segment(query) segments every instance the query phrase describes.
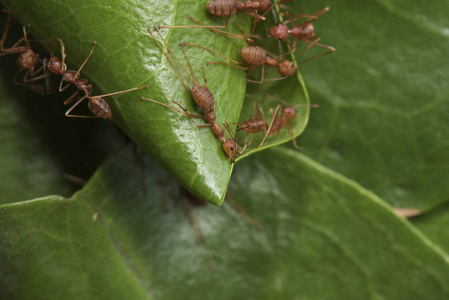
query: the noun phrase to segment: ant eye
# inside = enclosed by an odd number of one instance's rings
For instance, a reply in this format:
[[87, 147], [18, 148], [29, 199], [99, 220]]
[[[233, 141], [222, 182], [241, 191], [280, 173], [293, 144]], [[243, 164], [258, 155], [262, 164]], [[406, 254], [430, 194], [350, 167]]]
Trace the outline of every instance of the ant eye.
[[54, 65], [54, 61], [52, 59], [50, 63], [52, 64], [50, 65]]
[[235, 147], [234, 149], [234, 146], [232, 146], [230, 147], [231, 151], [234, 151]]
[[279, 40], [282, 40], [282, 37], [279, 37]]

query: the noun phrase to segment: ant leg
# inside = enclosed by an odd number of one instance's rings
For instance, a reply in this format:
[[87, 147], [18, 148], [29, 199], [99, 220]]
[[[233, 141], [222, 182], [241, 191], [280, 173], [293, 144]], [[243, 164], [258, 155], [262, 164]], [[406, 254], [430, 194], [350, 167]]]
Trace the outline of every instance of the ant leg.
[[[266, 139], [268, 135], [272, 133], [271, 131], [275, 121], [280, 108], [280, 105], [278, 105], [274, 114], [272, 114], [272, 119], [270, 123], [270, 125], [265, 135], [263, 140], [262, 141], [259, 146], [255, 147], [258, 148], [262, 147], [262, 146]], [[271, 110], [270, 111], [271, 113]]]
[[4, 46], [4, 42], [5, 44], [6, 37], [9, 32], [9, 26], [11, 18], [11, 13], [8, 11], [4, 9], [3, 11], [8, 15], [4, 30], [2, 38], [0, 42], [0, 49], [2, 52], [5, 51]]
[[89, 98], [85, 95], [79, 100], [71, 107], [66, 111], [65, 116], [69, 117], [84, 118], [99, 118], [96, 116], [89, 116], [75, 115], [71, 115], [70, 112], [80, 104], [83, 100], [87, 99]]
[[[327, 55], [332, 53], [335, 52], [336, 49], [333, 47], [317, 43], [316, 42], [318, 41], [313, 42], [307, 41], [305, 42], [310, 43], [309, 47], [311, 47], [313, 45], [324, 48], [330, 50], [322, 54], [306, 59], [303, 63], [304, 63], [311, 60]], [[320, 38], [316, 39], [319, 40], [319, 39]]]
[[77, 79], [80, 73], [80, 72], [89, 59], [95, 49], [97, 45], [97, 42], [95, 42], [94, 41], [93, 46], [89, 54], [83, 63], [80, 67], [78, 71], [76, 73], [74, 79]]
[[[187, 83], [187, 82], [181, 74], [180, 70], [177, 68], [173, 61], [170, 57], [167, 52], [165, 52], [162, 46], [155, 37], [150, 29], [147, 29], [148, 33], [150, 33], [151, 36], [163, 53], [177, 73], [184, 85], [189, 91], [189, 92], [193, 92]], [[152, 29], [156, 30], [166, 46], [176, 60], [187, 74], [193, 84], [195, 84], [194, 80], [177, 58], [168, 46], [168, 45], [163, 37], [160, 33], [156, 26]]]
[[301, 147], [296, 144], [296, 140], [294, 136], [293, 137], [292, 125], [292, 121], [293, 120], [289, 119], [287, 127], [290, 137], [291, 136], [293, 143], [294, 147], [297, 149], [302, 149]]
[[184, 47], [184, 44], [182, 42], [178, 44], [181, 46], [181, 47], [186, 58], [189, 68], [193, 75], [196, 80], [196, 82], [197, 82], [199, 86], [200, 84], [200, 83], [194, 71], [193, 70], [192, 66], [189, 60], [188, 56]]
[[[79, 90], [75, 92], [69, 97], [69, 98], [64, 101], [64, 105], [66, 105], [74, 101], [72, 100], [78, 95], [80, 91]], [[88, 95], [85, 95], [85, 97], [88, 97]]]
[[185, 110], [180, 104], [175, 101], [172, 101], [176, 104], [182, 108], [186, 112], [183, 112], [175, 108], [163, 103], [147, 98], [141, 97], [142, 102], [144, 100], [152, 102], [168, 108], [185, 116], [193, 118], [194, 117], [200, 118], [204, 118], [203, 116], [199, 115], [189, 114], [191, 113], [187, 111], [189, 110]]
[[[206, 78], [204, 66], [200, 67], [202, 68], [202, 71], [204, 79], [204, 87], [206, 87], [209, 91], [209, 87], [207, 82], [207, 78]], [[214, 110], [214, 114], [215, 116], [215, 111], [216, 110]], [[214, 107], [214, 108], [215, 109], [215, 106]], [[214, 104], [215, 105], [215, 102]]]
[[[160, 26], [159, 24], [158, 28], [225, 28], [228, 26], [230, 18], [230, 16], [227, 16], [226, 20], [224, 25], [220, 26], [199, 25], [188, 25], [170, 26]], [[193, 19], [193, 17], [189, 16], [189, 19], [192, 20], [197, 21]]]
[[61, 46], [61, 50], [62, 64], [62, 70], [65, 71], [66, 69], [65, 60], [66, 56], [65, 51], [65, 47], [63, 41], [60, 39], [58, 39], [59, 42]]
[[[215, 29], [211, 28], [210, 29], [210, 30], [216, 33], [224, 36], [228, 38], [245, 39], [245, 37], [241, 35], [239, 35], [232, 33]], [[201, 25], [197, 27], [209, 27], [204, 24], [190, 16], [189, 19], [194, 22]]]
[[[99, 98], [103, 98], [111, 96], [120, 94], [125, 93], [132, 91], [138, 90], [146, 88], [150, 87], [149, 86], [147, 83], [146, 85], [139, 87], [129, 89], [115, 92], [110, 93], [96, 96], [90, 98], [93, 98], [91, 99]], [[86, 91], [86, 95], [88, 92], [90, 95], [90, 91]]]
[[203, 49], [215, 54], [216, 54], [236, 64], [242, 64], [245, 62], [238, 62], [224, 55], [213, 50], [209, 48], [197, 45], [184, 42], [181, 44]]
[[247, 79], [246, 81], [248, 82], [255, 83], [259, 83], [259, 84], [264, 82], [264, 73], [265, 65], [262, 65], [262, 69], [261, 74], [262, 74], [261, 76], [261, 80], [258, 81], [252, 80]]
[[248, 69], [249, 68], [238, 66], [232, 65], [232, 64], [217, 62], [208, 62], [205, 64], [210, 65], [218, 65], [216, 64], [224, 65], [232, 67], [241, 69], [247, 71]]
[[196, 127], [201, 128], [207, 127], [211, 127], [211, 124], [198, 125], [193, 118], [203, 118], [204, 120], [204, 116], [195, 114], [191, 114], [187, 109], [182, 106], [182, 105], [175, 101], [172, 102], [179, 106], [182, 110], [184, 110], [186, 116], [190, 117], [190, 118]]
[[324, 9], [314, 12], [310, 13], [306, 15], [296, 15], [293, 17], [298, 18], [306, 18], [317, 17], [327, 12], [328, 10], [329, 12], [329, 7], [325, 7]]

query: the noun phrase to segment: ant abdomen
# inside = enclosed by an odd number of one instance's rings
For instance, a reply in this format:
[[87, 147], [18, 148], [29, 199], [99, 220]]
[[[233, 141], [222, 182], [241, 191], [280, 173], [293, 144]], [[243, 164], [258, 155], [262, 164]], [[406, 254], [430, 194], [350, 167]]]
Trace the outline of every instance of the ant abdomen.
[[227, 17], [232, 15], [236, 13], [237, 9], [237, 5], [235, 0], [212, 0], [207, 4], [206, 8], [209, 13], [216, 16], [221, 17]]
[[299, 38], [305, 40], [311, 40], [316, 38], [315, 29], [313, 25], [314, 24], [309, 23], [302, 26], [293, 27], [290, 31], [290, 33], [291, 35]]
[[88, 107], [91, 112], [96, 116], [100, 118], [107, 119], [111, 119], [112, 115], [111, 111], [107, 102], [102, 98], [91, 98], [88, 102]]
[[256, 65], [261, 66], [259, 65], [264, 65], [267, 59], [267, 55], [266, 51], [262, 48], [257, 46], [250, 46], [243, 48], [241, 51], [241, 55], [244, 60], [248, 63], [252, 65]]
[[264, 119], [255, 118], [251, 118], [242, 123], [242, 124], [238, 130], [242, 130], [250, 134], [256, 133], [261, 131], [265, 129], [266, 130], [268, 129], [268, 125]]
[[192, 95], [194, 99], [198, 106], [202, 108], [205, 113], [214, 108], [215, 100], [211, 92], [206, 88], [202, 86], [197, 85], [193, 85], [192, 90]]

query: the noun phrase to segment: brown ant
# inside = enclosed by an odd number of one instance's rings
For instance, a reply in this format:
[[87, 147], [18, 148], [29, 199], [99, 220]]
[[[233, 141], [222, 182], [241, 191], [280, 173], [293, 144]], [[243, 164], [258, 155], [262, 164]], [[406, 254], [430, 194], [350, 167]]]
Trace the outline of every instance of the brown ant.
[[[11, 18], [11, 15], [9, 11], [4, 10], [8, 15], [7, 21], [5, 27], [2, 38], [0, 42], [0, 56], [11, 54], [19, 53], [19, 57], [17, 59], [17, 64], [20, 69], [13, 78], [13, 83], [19, 85], [27, 87], [32, 89], [41, 94], [43, 94], [43, 90], [38, 88], [38, 86], [28, 84], [31, 82], [46, 78], [45, 74], [37, 76], [43, 69], [43, 65], [38, 68], [38, 65], [43, 63], [42, 62], [38, 55], [31, 49], [27, 35], [27, 31], [25, 27], [23, 27], [23, 37], [19, 39], [16, 43], [9, 48], [5, 48], [4, 45], [7, 36], [9, 32], [9, 26]], [[18, 79], [19, 75], [26, 70], [26, 71], [22, 79], [23, 82], [19, 82]], [[25, 41], [26, 46], [19, 46]]]
[[[92, 54], [97, 44], [95, 41], [89, 54], [81, 66], [77, 71], [67, 70], [65, 62], [66, 57], [64, 44], [62, 40], [58, 39], [61, 45], [62, 57], [62, 63], [57, 56], [52, 55], [50, 59], [44, 61], [45, 67], [51, 74], [57, 75], [61, 75], [62, 77], [59, 88], [59, 91], [63, 91], [73, 84], [77, 87], [77, 91], [70, 96], [64, 103], [65, 104], [72, 102], [74, 98], [78, 95], [80, 91], [84, 91], [84, 96], [68, 109], [65, 114], [67, 117], [90, 118], [96, 118], [111, 119], [112, 113], [107, 102], [102, 98], [123, 93], [149, 87], [148, 85], [121, 91], [106, 94], [92, 97], [91, 95], [93, 88], [93, 86], [89, 84], [87, 79], [80, 79], [79, 75], [82, 69]], [[70, 112], [80, 104], [84, 99], [88, 99], [88, 108], [95, 116], [71, 115]], [[68, 83], [63, 87], [64, 82]]]
[[[222, 17], [226, 17], [225, 25], [220, 26], [192, 25], [170, 26], [159, 26], [159, 28], [226, 28], [228, 25], [231, 16], [238, 12], [239, 13], [245, 13], [255, 17], [255, 19], [265, 20], [265, 18], [257, 13], [261, 8], [264, 9], [267, 5], [267, 1], [269, 4], [269, 0], [258, 0], [246, 1], [224, 0], [210, 0], [206, 6], [206, 10], [211, 14], [215, 16]], [[191, 16], [189, 19], [194, 20]]]
[[[268, 125], [265, 119], [265, 117], [262, 108], [258, 106], [256, 101], [254, 101], [249, 119], [238, 125], [237, 131], [243, 130], [244, 131], [249, 134], [250, 134], [256, 133], [262, 131], [266, 132], [267, 129], [268, 131]], [[257, 116], [253, 117], [254, 112], [255, 108], [257, 111]]]
[[329, 10], [329, 6], [319, 11], [312, 13], [308, 15], [298, 15], [294, 17], [298, 19], [301, 18], [309, 18], [308, 20], [298, 25], [295, 25], [294, 20], [288, 12], [286, 13], [293, 28], [289, 29], [286, 23], [280, 23], [270, 28], [268, 28], [264, 31], [268, 31], [267, 36], [281, 41], [286, 41], [290, 35], [295, 38], [292, 46], [292, 52], [296, 51], [296, 46], [298, 41], [302, 41], [308, 43], [309, 47], [313, 45], [327, 49], [329, 51], [324, 53], [308, 59], [309, 60], [317, 58], [334, 52], [336, 48], [318, 43], [319, 37], [316, 36], [314, 27], [312, 23], [317, 20], [319, 16], [323, 14]]
[[[248, 46], [243, 48], [240, 53], [244, 61], [238, 62], [213, 50], [212, 49], [197, 45], [188, 43], [183, 44], [203, 49], [216, 54], [238, 65], [246, 64], [247, 68], [226, 63], [212, 63], [208, 62], [207, 65], [218, 64], [226, 65], [244, 70], [248, 70], [252, 67], [257, 66], [262, 66], [261, 74], [261, 79], [258, 81], [247, 79], [247, 82], [260, 83], [267, 81], [281, 80], [293, 75], [300, 67], [295, 66], [293, 62], [288, 60], [279, 61], [276, 57], [267, 51], [262, 47], [256, 46], [252, 40], [246, 37], [247, 36], [258, 38], [258, 37], [246, 34], [234, 23], [233, 25], [242, 32], [242, 35], [236, 35], [214, 29], [213, 31], [231, 38], [238, 38], [243, 39], [247, 42]], [[264, 79], [265, 65], [272, 67], [277, 67], [279, 74], [283, 77], [268, 79]], [[318, 42], [314, 41], [313, 43], [298, 53], [298, 56], [305, 52]], [[196, 23], [203, 24], [199, 22], [195, 20]]]
[[[149, 28], [148, 31], [158, 46], [174, 68], [182, 82], [192, 96], [197, 105], [202, 109], [204, 116], [202, 115], [192, 114], [178, 103], [174, 101], [184, 112], [163, 103], [158, 102], [154, 100], [141, 97], [141, 99], [153, 102], [171, 109], [181, 114], [191, 118], [196, 127], [200, 128], [205, 127], [210, 127], [215, 136], [222, 141], [222, 146], [229, 159], [235, 161], [235, 154], [243, 154], [238, 151], [238, 147], [235, 136], [227, 122], [223, 125], [232, 137], [227, 140], [224, 136], [224, 131], [216, 122], [216, 117], [215, 108], [216, 104], [213, 96], [208, 87], [205, 75], [204, 67], [202, 67], [204, 79], [205, 79], [204, 87], [201, 86], [191, 65], [184, 47], [183, 43], [180, 44], [186, 58], [189, 67], [193, 75], [193, 78], [190, 74], [174, 54], [161, 34], [158, 28], [154, 27], [160, 37], [169, 51], [181, 67], [187, 74], [193, 85], [191, 89], [190, 87], [173, 61], [155, 37]], [[207, 121], [208, 124], [201, 125], [197, 125], [193, 118], [201, 118]]]
[[293, 144], [297, 149], [302, 149], [297, 145], [293, 134], [292, 125], [293, 120], [296, 116], [297, 112], [296, 107], [306, 106], [311, 107], [318, 107], [318, 105], [304, 104], [300, 104], [293, 106], [288, 106], [286, 102], [280, 99], [267, 95], [269, 97], [281, 102], [285, 105], [282, 109], [280, 118], [276, 120], [281, 105], [279, 104], [276, 109], [274, 113], [270, 110], [272, 116], [272, 120], [268, 129], [265, 133], [265, 135], [260, 145], [255, 148], [260, 148], [264, 143], [268, 135], [274, 134], [275, 135], [279, 134], [279, 131], [286, 126], [288, 130], [290, 137], [292, 138]]

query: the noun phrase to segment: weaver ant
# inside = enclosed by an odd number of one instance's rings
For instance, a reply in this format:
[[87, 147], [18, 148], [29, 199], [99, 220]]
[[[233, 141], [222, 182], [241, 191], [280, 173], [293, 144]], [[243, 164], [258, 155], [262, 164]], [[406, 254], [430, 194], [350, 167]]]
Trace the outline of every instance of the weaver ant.
[[[236, 13], [245, 13], [255, 17], [255, 19], [265, 20], [265, 18], [257, 13], [260, 10], [267, 9], [269, 6], [269, 0], [258, 0], [246, 1], [224, 0], [210, 0], [206, 6], [206, 10], [211, 14], [215, 16], [222, 17], [226, 17], [225, 24], [221, 26], [191, 25], [169, 26], [159, 26], [159, 28], [226, 28], [229, 23], [230, 17]], [[191, 16], [189, 19], [194, 20]]]
[[277, 135], [281, 129], [287, 126], [288, 132], [291, 138], [292, 138], [293, 144], [296, 149], [302, 149], [297, 145], [293, 134], [292, 125], [293, 120], [296, 116], [297, 112], [296, 107], [308, 106], [309, 107], [318, 107], [318, 105], [306, 104], [299, 104], [294, 106], [290, 106], [284, 101], [280, 99], [267, 95], [269, 97], [281, 102], [285, 105], [282, 109], [280, 118], [276, 120], [281, 105], [279, 104], [276, 108], [274, 115], [271, 109], [270, 112], [272, 116], [272, 119], [270, 124], [268, 130], [266, 130], [265, 135], [261, 143], [255, 148], [260, 148], [264, 143], [268, 135], [272, 134]]
[[[258, 37], [246, 34], [234, 23], [233, 25], [242, 32], [242, 35], [237, 35], [213, 29], [210, 30], [230, 38], [235, 38], [244, 39], [248, 45], [241, 50], [240, 53], [244, 61], [239, 62], [232, 59], [209, 48], [189, 43], [183, 43], [187, 45], [203, 49], [216, 54], [238, 65], [247, 64], [247, 68], [226, 63], [212, 63], [208, 62], [207, 65], [218, 64], [226, 65], [244, 70], [248, 70], [254, 66], [262, 66], [261, 74], [261, 79], [258, 81], [247, 79], [247, 82], [257, 83], [261, 83], [266, 81], [281, 80], [293, 75], [300, 67], [295, 66], [293, 62], [288, 60], [279, 61], [276, 57], [267, 51], [262, 47], [256, 46], [252, 40], [246, 37], [247, 36], [258, 38]], [[278, 69], [278, 73], [282, 76], [278, 78], [264, 79], [265, 65], [272, 67], [276, 67]], [[298, 53], [298, 56], [305, 52], [318, 42], [314, 41], [313, 43]], [[199, 21], [194, 21], [202, 25]]]
[[[79, 76], [82, 69], [89, 59], [96, 47], [97, 43], [95, 41], [89, 54], [81, 66], [78, 71], [68, 70], [65, 61], [66, 55], [63, 40], [59, 39], [58, 40], [61, 45], [62, 57], [62, 63], [57, 56], [52, 55], [48, 61], [44, 60], [45, 68], [52, 74], [57, 75], [61, 75], [62, 77], [59, 88], [59, 91], [63, 91], [70, 86], [74, 84], [78, 90], [71, 95], [64, 103], [65, 104], [72, 102], [74, 98], [78, 95], [80, 91], [84, 91], [84, 96], [68, 109], [65, 114], [67, 117], [90, 118], [98, 118], [111, 119], [112, 113], [107, 102], [102, 98], [110, 96], [124, 93], [137, 90], [148, 87], [148, 85], [121, 91], [91, 97], [93, 86], [89, 84], [87, 79], [80, 79]], [[71, 115], [70, 112], [86, 99], [88, 99], [88, 108], [95, 116]], [[63, 88], [63, 82], [67, 82], [67, 83]]]
[[[11, 54], [19, 53], [19, 57], [17, 59], [17, 64], [20, 69], [13, 78], [12, 82], [15, 84], [27, 87], [41, 94], [44, 93], [42, 88], [38, 89], [39, 86], [35, 85], [30, 85], [29, 83], [45, 78], [47, 76], [45, 74], [37, 76], [43, 69], [43, 65], [38, 68], [39, 64], [42, 64], [42, 62], [38, 55], [31, 49], [28, 38], [27, 33], [28, 33], [25, 27], [23, 27], [23, 37], [18, 40], [15, 44], [8, 48], [5, 48], [4, 46], [7, 36], [9, 32], [9, 26], [12, 17], [9, 11], [4, 10], [8, 15], [7, 20], [1, 41], [0, 42], [0, 56]], [[22, 78], [22, 82], [18, 82], [18, 76], [24, 71], [26, 71]], [[20, 46], [24, 41], [27, 46]]]
[[327, 49], [329, 51], [319, 55], [313, 57], [308, 59], [309, 60], [317, 58], [334, 52], [335, 48], [327, 45], [319, 44], [318, 42], [320, 38], [316, 36], [314, 27], [312, 23], [317, 20], [319, 16], [323, 14], [329, 10], [329, 6], [319, 11], [306, 15], [298, 15], [293, 17], [298, 18], [309, 18], [308, 20], [298, 25], [295, 25], [294, 20], [288, 12], [286, 13], [292, 26], [290, 30], [285, 22], [278, 24], [270, 28], [268, 28], [264, 31], [268, 31], [267, 36], [281, 41], [287, 41], [290, 34], [294, 39], [292, 47], [292, 52], [296, 51], [296, 46], [298, 41], [302, 41], [309, 44], [309, 47], [313, 45]]
[[[236, 139], [228, 123], [226, 121], [223, 125], [231, 136], [228, 140], [224, 136], [224, 131], [216, 122], [216, 116], [215, 109], [216, 105], [215, 100], [207, 85], [207, 80], [205, 75], [204, 66], [202, 69], [205, 82], [203, 87], [198, 80], [189, 60], [183, 43], [180, 44], [186, 58], [189, 68], [193, 74], [193, 78], [184, 66], [183, 66], [170, 48], [157, 27], [153, 27], [169, 51], [181, 67], [186, 73], [193, 84], [192, 88], [190, 87], [173, 61], [153, 34], [149, 28], [148, 31], [156, 43], [177, 73], [183, 84], [191, 94], [195, 102], [203, 111], [204, 115], [191, 114], [190, 112], [175, 101], [172, 101], [181, 108], [183, 112], [166, 104], [142, 97], [141, 99], [153, 102], [171, 109], [183, 115], [190, 117], [196, 127], [200, 128], [205, 127], [210, 127], [215, 136], [222, 141], [222, 146], [230, 161], [235, 161], [235, 154], [243, 154], [238, 151], [238, 144], [236, 143]], [[209, 124], [197, 125], [193, 118], [202, 118]]]

